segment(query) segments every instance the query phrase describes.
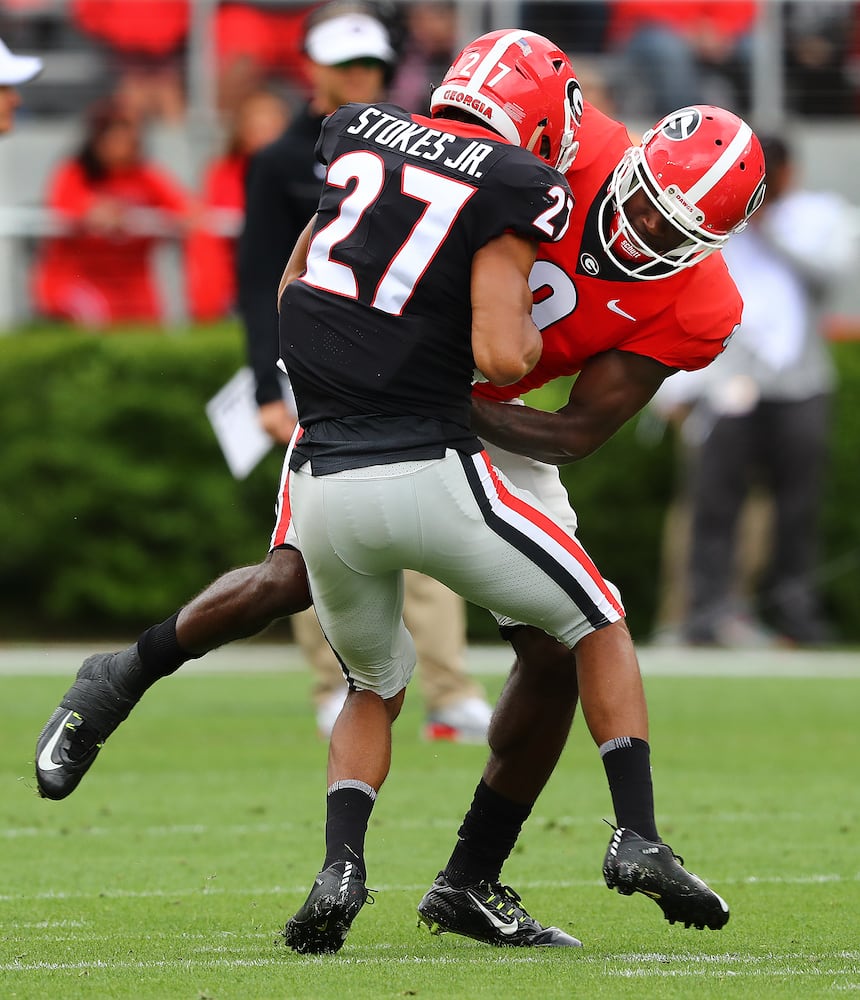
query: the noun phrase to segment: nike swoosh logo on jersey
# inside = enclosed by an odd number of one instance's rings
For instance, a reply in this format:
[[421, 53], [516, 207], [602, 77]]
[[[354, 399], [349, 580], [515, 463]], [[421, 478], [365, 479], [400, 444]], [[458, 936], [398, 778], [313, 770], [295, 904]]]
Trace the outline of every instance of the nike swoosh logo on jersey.
[[607, 302], [607, 308], [614, 313], [635, 322], [637, 319], [625, 311], [619, 306], [620, 299], [615, 299]]
[[510, 936], [516, 933], [519, 927], [518, 921], [515, 917], [510, 921], [503, 920], [495, 913], [485, 907], [478, 898], [470, 892], [466, 893], [471, 900], [486, 917], [493, 926], [503, 935]]
[[74, 713], [70, 711], [59, 721], [54, 732], [40, 753], [38, 759], [37, 764], [39, 769], [45, 771], [50, 771], [55, 770], [63, 766], [62, 763], [57, 763], [53, 761], [52, 756], [54, 750], [58, 743], [69, 720]]

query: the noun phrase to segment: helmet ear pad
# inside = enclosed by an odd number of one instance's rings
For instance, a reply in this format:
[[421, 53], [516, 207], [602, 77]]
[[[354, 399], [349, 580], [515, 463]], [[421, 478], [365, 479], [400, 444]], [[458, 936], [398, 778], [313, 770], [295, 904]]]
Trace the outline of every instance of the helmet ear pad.
[[584, 100], [571, 63], [565, 53], [543, 36], [520, 29], [504, 29], [479, 36], [459, 53], [440, 84], [431, 94], [430, 115], [441, 115], [447, 107], [468, 113], [479, 123], [493, 129], [509, 142], [531, 151], [557, 169], [566, 170], [577, 150], [576, 134], [582, 119]]

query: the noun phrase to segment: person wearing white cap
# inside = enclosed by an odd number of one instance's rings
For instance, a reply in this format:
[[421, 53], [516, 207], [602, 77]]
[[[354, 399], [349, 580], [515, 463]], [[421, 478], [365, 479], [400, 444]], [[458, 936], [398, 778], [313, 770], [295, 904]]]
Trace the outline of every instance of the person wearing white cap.
[[252, 158], [246, 177], [246, 213], [244, 230], [239, 239], [238, 262], [239, 309], [247, 335], [249, 359], [255, 375], [261, 424], [275, 441], [288, 445], [296, 421], [284, 404], [276, 363], [279, 353], [277, 316], [272, 289], [276, 289], [284, 266], [300, 233], [316, 209], [324, 174], [313, 153], [323, 119], [344, 103], [378, 101], [397, 58], [386, 25], [371, 4], [334, 0], [312, 11], [306, 22], [304, 35], [305, 73], [311, 87], [307, 102], [281, 137]]
[[[349, 0], [335, 0], [313, 10], [306, 23], [303, 45], [311, 91], [307, 104], [280, 138], [253, 157], [246, 176], [246, 215], [238, 250], [238, 301], [247, 339], [248, 355], [256, 378], [256, 397], [262, 426], [276, 442], [287, 445], [295, 427], [296, 413], [285, 403], [276, 361], [279, 356], [278, 320], [273, 293], [296, 240], [316, 210], [325, 170], [313, 154], [323, 119], [345, 103], [378, 101], [395, 66], [396, 54], [389, 29], [378, 6]], [[465, 611], [462, 599], [435, 580], [410, 571], [406, 578], [406, 614], [419, 648], [419, 675], [426, 712], [425, 736], [429, 739], [484, 743], [492, 711], [482, 688], [465, 672]], [[320, 735], [328, 738], [348, 692], [341, 669], [311, 608], [292, 616], [293, 633], [315, 674], [314, 698]], [[280, 559], [276, 548], [270, 557]]]
[[306, 34], [304, 48], [309, 59], [320, 66], [338, 66], [355, 61], [376, 61], [384, 65], [393, 64], [395, 57], [388, 31], [384, 24], [371, 14], [357, 10], [328, 17], [310, 27]]
[[19, 56], [12, 53], [0, 38], [0, 134], [10, 131], [14, 123], [14, 112], [21, 102], [17, 87], [34, 79], [43, 69], [42, 60], [34, 56]]

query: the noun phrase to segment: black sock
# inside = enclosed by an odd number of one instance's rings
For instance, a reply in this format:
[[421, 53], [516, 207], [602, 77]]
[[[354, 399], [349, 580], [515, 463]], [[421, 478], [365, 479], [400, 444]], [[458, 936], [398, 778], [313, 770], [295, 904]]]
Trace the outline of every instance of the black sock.
[[157, 680], [172, 673], [188, 660], [198, 658], [200, 654], [192, 654], [184, 650], [177, 641], [176, 624], [180, 612], [176, 612], [171, 618], [144, 631], [137, 641], [138, 654], [143, 667], [142, 676], [148, 687]]
[[376, 791], [362, 780], [346, 780], [333, 783], [327, 794], [327, 815], [325, 832], [326, 854], [323, 869], [338, 861], [349, 860], [366, 876], [364, 853], [365, 835], [376, 797]]
[[600, 751], [610, 788], [617, 826], [632, 830], [648, 840], [659, 841], [654, 813], [653, 794], [650, 764], [650, 748], [647, 742], [638, 738], [620, 737], [603, 744]]
[[476, 789], [472, 803], [458, 832], [459, 840], [445, 869], [445, 874], [451, 884], [459, 887], [473, 885], [483, 881], [493, 883], [499, 880], [502, 867], [513, 849], [523, 824], [529, 815], [532, 807], [514, 802], [491, 789], [482, 779]]

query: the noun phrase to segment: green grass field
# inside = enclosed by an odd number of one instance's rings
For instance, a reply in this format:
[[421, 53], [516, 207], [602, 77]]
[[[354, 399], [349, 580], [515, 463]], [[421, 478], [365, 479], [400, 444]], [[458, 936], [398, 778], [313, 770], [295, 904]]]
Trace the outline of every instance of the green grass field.
[[[652, 715], [653, 768], [662, 836], [732, 905], [732, 919], [721, 933], [669, 926], [654, 903], [640, 896], [625, 898], [604, 888], [600, 868], [610, 831], [600, 820], [612, 816], [601, 764], [579, 717], [565, 755], [504, 872], [537, 919], [569, 929], [586, 943], [582, 951], [499, 950], [451, 935], [435, 937], [416, 927], [415, 905], [446, 859], [486, 757], [484, 748], [421, 742], [421, 703], [416, 685], [396, 728], [393, 771], [377, 804], [368, 838], [368, 885], [378, 888], [375, 906], [365, 906], [337, 957], [298, 957], [285, 948], [278, 932], [302, 901], [322, 858], [325, 745], [316, 737], [306, 672], [243, 670], [243, 648], [236, 646], [223, 673], [183, 672], [157, 686], [113, 738], [80, 789], [63, 803], [38, 800], [31, 774], [35, 737], [72, 676], [3, 675], [4, 730], [0, 763], [0, 997], [255, 1000], [265, 998], [495, 998], [812, 997], [860, 995], [860, 666], [843, 677], [737, 676], [729, 658], [725, 677], [645, 674]], [[482, 678], [493, 696], [504, 679], [497, 673]]]

